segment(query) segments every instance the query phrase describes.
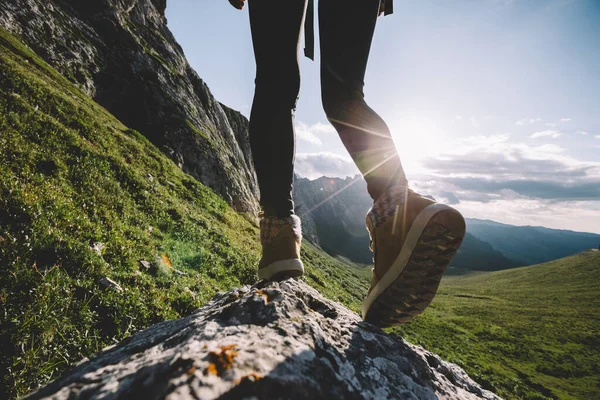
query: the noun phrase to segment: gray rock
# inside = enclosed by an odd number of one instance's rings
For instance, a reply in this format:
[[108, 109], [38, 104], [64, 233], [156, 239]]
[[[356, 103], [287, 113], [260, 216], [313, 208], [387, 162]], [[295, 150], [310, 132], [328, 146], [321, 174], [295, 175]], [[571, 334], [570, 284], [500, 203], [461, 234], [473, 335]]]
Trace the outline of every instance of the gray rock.
[[148, 271], [152, 270], [153, 267], [151, 263], [145, 260], [139, 260], [139, 267], [144, 270]]
[[122, 292], [123, 290], [121, 286], [116, 282], [108, 277], [103, 277], [99, 282], [102, 287], [106, 289], [110, 289], [114, 290], [118, 292]]
[[92, 1], [70, 0], [0, 0], [0, 25], [19, 37], [45, 60], [128, 126], [140, 132], [156, 145], [186, 172], [214, 190], [239, 211], [256, 213], [258, 209], [258, 187], [253, 166], [250, 160], [247, 120], [241, 115], [223, 107], [213, 96], [207, 86], [189, 65], [182, 50], [168, 28], [165, 16], [166, 0], [96, 0]]
[[101, 242], [95, 242], [91, 247], [91, 249], [99, 255], [102, 256], [102, 254], [105, 248], [105, 244]]
[[47, 398], [62, 399], [138, 398], [143, 399], [451, 399], [499, 399], [496, 395], [483, 389], [469, 378], [458, 366], [445, 362], [435, 355], [362, 321], [356, 314], [336, 303], [326, 299], [302, 281], [288, 280], [281, 283], [272, 283], [236, 289], [216, 295], [211, 302], [190, 316], [178, 320], [162, 322], [127, 339], [91, 360], [75, 366], [62, 377], [27, 397], [31, 399]]

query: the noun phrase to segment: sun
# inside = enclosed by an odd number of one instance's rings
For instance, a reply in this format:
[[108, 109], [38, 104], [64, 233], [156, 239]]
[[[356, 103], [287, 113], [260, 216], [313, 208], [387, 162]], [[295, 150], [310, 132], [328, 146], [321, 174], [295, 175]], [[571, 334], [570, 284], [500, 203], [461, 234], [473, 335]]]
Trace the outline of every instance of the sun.
[[389, 127], [391, 131], [395, 146], [399, 154], [404, 169], [407, 175], [413, 175], [427, 172], [423, 165], [423, 161], [428, 158], [437, 156], [447, 148], [447, 139], [443, 128], [435, 119], [418, 112], [410, 111], [396, 116], [390, 120]]

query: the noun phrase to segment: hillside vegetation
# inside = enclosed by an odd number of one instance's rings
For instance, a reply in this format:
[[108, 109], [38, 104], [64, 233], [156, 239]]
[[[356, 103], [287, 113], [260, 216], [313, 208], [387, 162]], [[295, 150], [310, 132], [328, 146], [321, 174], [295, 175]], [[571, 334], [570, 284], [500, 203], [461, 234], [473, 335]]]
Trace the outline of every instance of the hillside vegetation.
[[419, 318], [404, 327], [394, 330], [413, 343], [420, 344], [450, 361], [463, 366], [469, 375], [484, 386], [507, 398], [541, 399], [546, 398], [575, 399], [600, 399], [600, 321], [598, 314], [600, 307], [600, 281], [597, 276], [600, 269], [600, 252], [588, 251], [544, 264], [496, 272], [478, 273], [466, 276], [448, 276], [443, 279], [439, 293], [429, 309]]
[[[56, 377], [72, 363], [89, 356], [154, 323], [188, 314], [206, 302], [218, 291], [257, 281], [255, 270], [260, 248], [256, 223], [242, 218], [211, 190], [184, 173], [138, 132], [129, 129], [75, 87], [11, 35], [0, 27], [0, 343], [2, 350], [0, 357], [0, 398], [24, 394]], [[345, 288], [348, 283], [365, 290], [368, 284], [355, 269], [308, 245], [303, 248], [307, 271], [306, 280], [325, 294], [357, 309], [360, 299], [358, 294]], [[105, 276], [117, 282], [124, 290], [104, 289], [99, 282]], [[153, 265], [149, 270], [139, 264], [141, 259]]]

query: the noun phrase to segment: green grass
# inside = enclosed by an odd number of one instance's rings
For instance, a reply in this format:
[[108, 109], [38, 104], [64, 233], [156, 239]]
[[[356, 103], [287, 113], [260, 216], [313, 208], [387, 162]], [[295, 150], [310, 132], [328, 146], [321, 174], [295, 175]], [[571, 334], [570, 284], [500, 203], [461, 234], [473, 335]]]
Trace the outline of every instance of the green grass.
[[[260, 248], [257, 224], [237, 214], [216, 194], [183, 172], [139, 133], [127, 128], [60, 75], [12, 36], [0, 28], [0, 343], [2, 350], [0, 357], [0, 398], [23, 395], [55, 378], [71, 364], [156, 322], [188, 314], [209, 300], [216, 291], [255, 282]], [[360, 299], [348, 293], [341, 269], [348, 272], [352, 284], [359, 283], [358, 271], [306, 244], [304, 255], [307, 271], [307, 280], [324, 292], [356, 309]], [[102, 289], [99, 280], [107, 276], [121, 285], [123, 292]], [[154, 262], [158, 267], [149, 272], [139, 266], [139, 259]], [[102, 244], [100, 253], [93, 249], [98, 243]], [[184, 276], [175, 273], [173, 268], [185, 272]]]
[[489, 389], [509, 399], [521, 398], [530, 399], [558, 398], [563, 399], [600, 399], [600, 281], [597, 276], [600, 269], [600, 252], [587, 251], [570, 257], [539, 265], [503, 271], [462, 276], [452, 276], [444, 278], [437, 297], [422, 316], [396, 331], [415, 344], [420, 344], [450, 361], [459, 364], [477, 381]]

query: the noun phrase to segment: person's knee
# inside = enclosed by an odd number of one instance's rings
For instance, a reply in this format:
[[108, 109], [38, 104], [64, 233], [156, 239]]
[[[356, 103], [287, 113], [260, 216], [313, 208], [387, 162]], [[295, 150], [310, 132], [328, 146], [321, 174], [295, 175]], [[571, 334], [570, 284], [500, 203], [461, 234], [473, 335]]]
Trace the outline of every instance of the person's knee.
[[341, 83], [333, 81], [323, 82], [321, 93], [323, 107], [326, 117], [335, 119], [346, 113], [360, 104], [364, 103], [364, 97], [362, 92]]
[[326, 90], [322, 90], [322, 101], [323, 109], [328, 119], [329, 118], [336, 118], [346, 107], [344, 97], [332, 91]]
[[256, 94], [267, 101], [272, 102], [278, 105], [282, 105], [286, 107], [295, 108], [299, 93], [300, 87], [300, 74], [298, 68], [285, 71], [281, 70], [277, 71], [270, 71], [262, 73], [258, 73], [255, 81], [256, 87]]

